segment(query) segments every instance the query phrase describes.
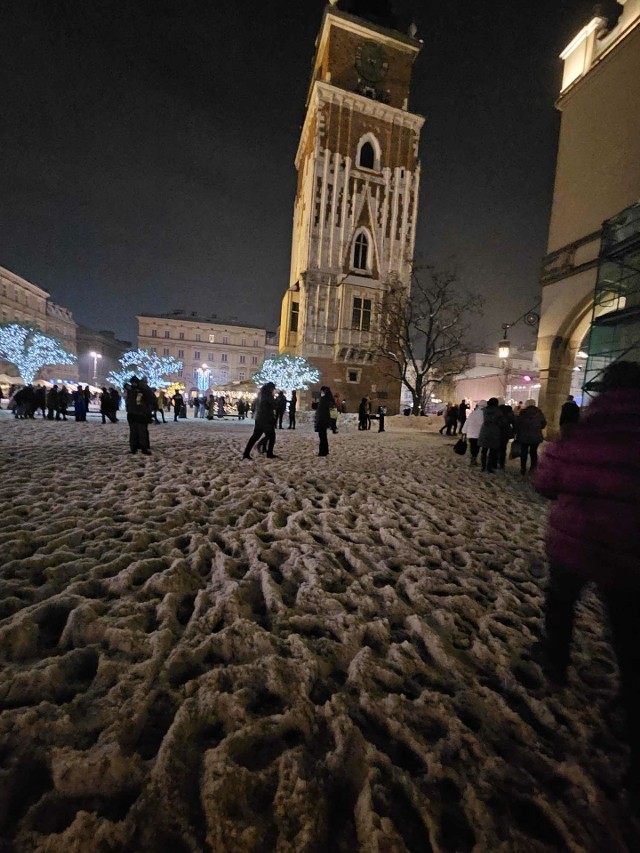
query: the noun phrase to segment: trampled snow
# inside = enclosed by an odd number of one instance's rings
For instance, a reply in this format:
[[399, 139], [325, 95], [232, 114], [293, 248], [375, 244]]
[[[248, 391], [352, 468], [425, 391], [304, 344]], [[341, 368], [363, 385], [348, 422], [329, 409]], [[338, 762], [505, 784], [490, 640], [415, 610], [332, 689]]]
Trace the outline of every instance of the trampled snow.
[[543, 544], [546, 506], [516, 469], [485, 476], [451, 451], [454, 439], [414, 431], [343, 431], [330, 438], [330, 457], [317, 457], [317, 438], [309, 428], [279, 432], [275, 460], [240, 458], [251, 425], [203, 421], [151, 426], [152, 457], [128, 455], [126, 424], [17, 422], [4, 414], [0, 423], [0, 850], [30, 851], [238, 851], [619, 851], [640, 849], [640, 836], [619, 783], [627, 762], [622, 713], [616, 701], [617, 673], [598, 601], [591, 591], [579, 606], [569, 687], [552, 693], [537, 662], [546, 571]]

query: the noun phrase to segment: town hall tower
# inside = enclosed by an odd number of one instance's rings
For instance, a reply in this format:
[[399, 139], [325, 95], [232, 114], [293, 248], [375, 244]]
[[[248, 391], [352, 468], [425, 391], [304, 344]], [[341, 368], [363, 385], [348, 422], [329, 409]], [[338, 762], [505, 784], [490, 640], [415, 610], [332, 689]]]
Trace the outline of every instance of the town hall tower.
[[321, 382], [339, 393], [353, 413], [362, 396], [370, 395], [373, 406], [386, 405], [390, 414], [398, 412], [400, 383], [389, 376], [389, 366], [374, 357], [385, 297], [391, 287], [410, 287], [417, 215], [420, 167], [418, 156], [419, 135], [425, 119], [407, 110], [412, 67], [422, 45], [413, 34], [400, 34], [384, 0], [342, 0], [351, 12], [333, 2], [326, 7], [317, 43], [305, 118], [295, 162], [298, 178], [294, 212], [290, 283], [282, 303], [279, 351], [306, 357], [321, 371]]

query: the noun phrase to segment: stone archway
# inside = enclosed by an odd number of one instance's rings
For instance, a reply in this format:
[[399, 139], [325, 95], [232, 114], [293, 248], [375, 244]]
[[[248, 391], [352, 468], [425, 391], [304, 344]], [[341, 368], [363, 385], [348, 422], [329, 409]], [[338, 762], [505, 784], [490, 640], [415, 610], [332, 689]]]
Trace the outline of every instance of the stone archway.
[[561, 406], [570, 392], [574, 368], [581, 345], [591, 325], [594, 297], [592, 292], [575, 303], [568, 312], [556, 317], [555, 330], [550, 328], [549, 316], [541, 319], [541, 332], [544, 320], [546, 320], [546, 334], [539, 334], [537, 345], [537, 357], [540, 368], [540, 390], [539, 405], [544, 412], [548, 422], [547, 437], [552, 439], [558, 436], [558, 424]]

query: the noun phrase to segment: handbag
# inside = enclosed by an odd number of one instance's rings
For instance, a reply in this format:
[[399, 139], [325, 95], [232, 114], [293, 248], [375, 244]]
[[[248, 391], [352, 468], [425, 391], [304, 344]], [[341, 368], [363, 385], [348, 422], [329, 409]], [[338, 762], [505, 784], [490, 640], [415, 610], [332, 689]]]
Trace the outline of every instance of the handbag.
[[338, 416], [338, 409], [336, 408], [332, 408], [329, 410], [330, 418], [336, 420]]
[[520, 441], [514, 440], [511, 444], [509, 456], [510, 459], [517, 459], [521, 457], [522, 451]]
[[467, 442], [465, 438], [460, 438], [456, 443], [453, 448], [455, 453], [459, 455], [465, 455], [467, 448]]

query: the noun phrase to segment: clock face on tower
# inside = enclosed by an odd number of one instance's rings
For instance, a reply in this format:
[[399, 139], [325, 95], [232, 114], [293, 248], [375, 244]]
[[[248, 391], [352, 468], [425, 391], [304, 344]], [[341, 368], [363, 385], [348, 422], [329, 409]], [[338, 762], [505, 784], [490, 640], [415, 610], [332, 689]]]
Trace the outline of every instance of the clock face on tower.
[[364, 41], [359, 45], [356, 53], [355, 66], [361, 78], [370, 83], [377, 83], [384, 77], [388, 69], [388, 64], [384, 52], [380, 46], [374, 42], [368, 41]]

